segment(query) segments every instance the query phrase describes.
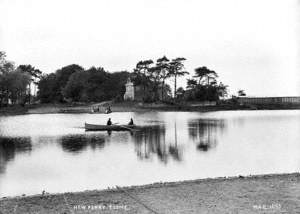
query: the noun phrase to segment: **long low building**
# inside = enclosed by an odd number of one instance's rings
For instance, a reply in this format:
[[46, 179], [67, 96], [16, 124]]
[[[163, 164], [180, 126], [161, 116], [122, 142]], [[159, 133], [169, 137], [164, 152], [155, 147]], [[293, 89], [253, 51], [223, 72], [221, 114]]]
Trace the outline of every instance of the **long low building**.
[[300, 104], [300, 97], [296, 96], [292, 96], [290, 97], [238, 97], [238, 102], [241, 104]]

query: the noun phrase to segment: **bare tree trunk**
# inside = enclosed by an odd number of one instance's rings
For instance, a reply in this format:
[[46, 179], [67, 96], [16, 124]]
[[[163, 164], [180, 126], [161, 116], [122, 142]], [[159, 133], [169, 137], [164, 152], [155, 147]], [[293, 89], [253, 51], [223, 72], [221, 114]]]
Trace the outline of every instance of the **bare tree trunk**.
[[176, 120], [175, 123], [175, 148], [177, 148], [177, 131]]
[[8, 106], [9, 102], [9, 91], [10, 90], [6, 89], [6, 103]]
[[145, 87], [146, 81], [146, 71], [144, 70], [143, 84], [143, 102], [145, 102], [145, 98], [146, 86]]
[[29, 100], [29, 105], [31, 102], [31, 81], [29, 84], [28, 94]]
[[165, 83], [163, 79], [162, 83], [161, 96], [162, 102], [164, 99], [164, 85]]
[[154, 83], [154, 99], [155, 101], [159, 101], [159, 84], [157, 83], [159, 83], [155, 78]]
[[177, 75], [175, 72], [175, 76], [173, 77], [175, 77], [174, 88], [174, 97], [176, 100], [177, 94]]

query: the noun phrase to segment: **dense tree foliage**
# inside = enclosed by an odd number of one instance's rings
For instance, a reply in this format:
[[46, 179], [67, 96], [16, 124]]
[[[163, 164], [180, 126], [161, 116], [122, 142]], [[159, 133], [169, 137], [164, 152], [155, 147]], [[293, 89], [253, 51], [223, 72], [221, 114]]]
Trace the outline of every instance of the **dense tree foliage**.
[[244, 90], [238, 90], [237, 94], [238, 92], [238, 96], [246, 96], [246, 94]]
[[57, 88], [56, 75], [55, 73], [50, 73], [52, 74], [46, 74], [42, 75], [39, 82], [38, 83], [38, 89], [39, 89], [38, 93], [38, 97], [42, 103], [46, 103], [57, 102], [59, 99], [60, 101], [60, 91], [58, 94], [57, 91], [54, 89]]
[[125, 92], [125, 84], [129, 76], [129, 72], [116, 72], [112, 73], [106, 72], [103, 68], [99, 67], [99, 68], [92, 67], [88, 70], [84, 70], [81, 66], [76, 65], [72, 65], [63, 68], [54, 73], [42, 77], [39, 83], [39, 97], [41, 100], [41, 102], [60, 102], [64, 101], [75, 102], [95, 102], [113, 99], [120, 99]]
[[189, 74], [186, 70], [185, 72], [183, 61], [187, 60], [186, 59], [182, 57], [180, 57], [172, 60], [169, 67], [170, 71], [169, 70], [169, 75], [174, 77], [174, 97], [176, 100], [177, 96], [177, 78], [184, 75]]
[[170, 87], [165, 83], [166, 79], [173, 77], [174, 79], [174, 98], [176, 98], [177, 84], [177, 78], [185, 75], [189, 72], [185, 71], [183, 61], [184, 63], [185, 58], [177, 58], [170, 60], [165, 56], [157, 59], [155, 64], [152, 60], [139, 61], [136, 66], [133, 73], [132, 78], [136, 86], [137, 85], [141, 85], [143, 88], [143, 101], [155, 101], [160, 100], [164, 101], [166, 99], [165, 95], [169, 95], [166, 97], [170, 98]]
[[227, 87], [229, 86], [224, 85], [222, 82], [218, 83], [217, 80], [218, 75], [216, 72], [205, 67], [200, 67], [195, 69], [195, 73], [194, 77], [198, 79], [188, 79], [187, 82], [187, 89], [184, 93], [184, 96], [183, 96], [185, 100], [194, 101], [217, 101], [222, 97], [228, 96], [227, 95]]
[[63, 67], [55, 72], [47, 75], [43, 75], [38, 83], [38, 97], [41, 101], [42, 102], [65, 102], [62, 92], [66, 85], [69, 80], [70, 76], [74, 73], [78, 71], [82, 71], [84, 70], [81, 66], [74, 64]]
[[135, 85], [141, 85], [143, 89], [143, 99], [144, 101], [148, 99], [149, 93], [148, 94], [150, 87], [151, 89], [151, 74], [153, 71], [152, 67], [150, 66], [154, 63], [153, 62], [152, 60], [142, 60], [137, 63], [135, 68], [133, 78]]
[[15, 69], [14, 63], [10, 62], [11, 61], [6, 60], [6, 56], [5, 53], [0, 51], [0, 106], [10, 104], [8, 103], [17, 104], [25, 104], [28, 93], [27, 92], [27, 88], [31, 81], [29, 73], [25, 73], [17, 69]]
[[198, 84], [202, 84], [202, 85], [204, 84], [203, 81], [206, 82], [206, 85], [210, 85], [210, 82], [214, 83], [215, 82], [217, 77], [218, 77], [217, 73], [215, 71], [211, 70], [204, 66], [205, 67], [200, 67], [195, 69], [195, 76], [193, 76], [199, 79], [198, 82]]
[[17, 69], [19, 71], [26, 74], [30, 77], [30, 80], [28, 84], [28, 101], [30, 104], [31, 100], [32, 88], [32, 83], [34, 84], [33, 87], [35, 89], [38, 82], [42, 74], [42, 72], [34, 67], [30, 65], [19, 65]]
[[[169, 71], [170, 67], [169, 62], [170, 61], [166, 56], [162, 56], [164, 57], [157, 59], [156, 65], [160, 72], [159, 75], [160, 79], [162, 83], [162, 88], [165, 88], [165, 83], [166, 79], [170, 77], [170, 73]], [[161, 90], [161, 99], [164, 100], [164, 95], [165, 97], [164, 91], [166, 90]]]
[[110, 73], [106, 72], [103, 68], [97, 68], [93, 67], [85, 71], [78, 71], [74, 73], [70, 76], [69, 80], [66, 85], [62, 92], [63, 92], [64, 97], [73, 101], [90, 102], [101, 101], [113, 99], [120, 99], [125, 92], [125, 84], [128, 78], [129, 74], [128, 72], [118, 72]]

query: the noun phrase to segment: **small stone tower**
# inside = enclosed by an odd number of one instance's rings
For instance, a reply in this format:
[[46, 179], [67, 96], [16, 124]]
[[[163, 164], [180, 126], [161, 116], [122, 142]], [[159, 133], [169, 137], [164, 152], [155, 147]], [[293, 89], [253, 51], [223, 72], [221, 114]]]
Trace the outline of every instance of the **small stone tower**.
[[130, 100], [133, 101], [135, 99], [135, 95], [134, 91], [135, 93], [134, 85], [130, 78], [128, 78], [126, 85], [125, 83], [126, 91], [124, 95], [124, 100], [128, 100], [126, 101]]

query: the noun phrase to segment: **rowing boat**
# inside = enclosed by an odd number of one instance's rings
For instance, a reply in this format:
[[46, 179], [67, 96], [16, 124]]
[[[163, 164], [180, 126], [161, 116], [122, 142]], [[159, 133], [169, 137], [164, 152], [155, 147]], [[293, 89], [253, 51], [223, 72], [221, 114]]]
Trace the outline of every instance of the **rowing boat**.
[[137, 127], [138, 126], [132, 125], [103, 125], [91, 124], [85, 123], [85, 130], [90, 131], [118, 131], [131, 130]]

